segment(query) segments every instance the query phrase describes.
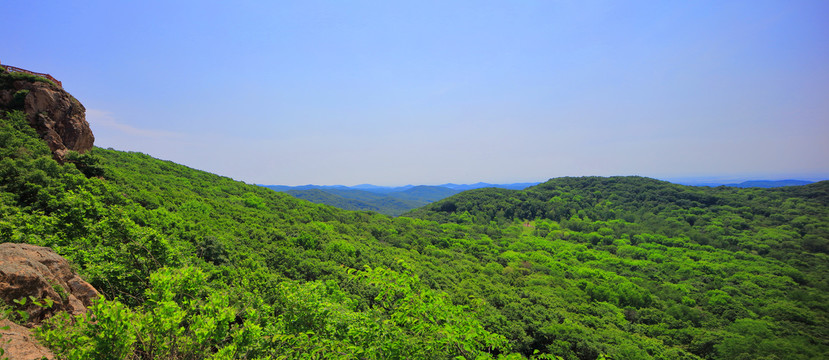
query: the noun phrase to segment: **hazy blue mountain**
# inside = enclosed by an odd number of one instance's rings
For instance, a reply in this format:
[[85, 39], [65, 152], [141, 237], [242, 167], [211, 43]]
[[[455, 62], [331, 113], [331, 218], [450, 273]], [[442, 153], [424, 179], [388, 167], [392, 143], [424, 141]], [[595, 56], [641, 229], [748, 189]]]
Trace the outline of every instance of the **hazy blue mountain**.
[[446, 187], [452, 189], [463, 191], [481, 188], [493, 187], [498, 188], [511, 189], [518, 190], [522, 190], [526, 188], [540, 184], [540, 182], [522, 183], [498, 184], [493, 184], [480, 182], [473, 184], [458, 184], [450, 183], [439, 185], [442, 187]]
[[440, 186], [433, 186], [419, 185], [406, 190], [392, 193], [388, 195], [396, 198], [429, 203], [434, 202], [461, 192], [462, 191]]
[[288, 190], [284, 192], [294, 197], [317, 203], [330, 205], [341, 209], [358, 211], [362, 210], [379, 212], [380, 208], [378, 206], [358, 200], [345, 198], [341, 196], [330, 193], [322, 189], [304, 189], [302, 190]]
[[273, 190], [287, 193], [295, 197], [317, 203], [325, 204], [348, 210], [366, 210], [394, 216], [402, 214], [410, 210], [421, 207], [467, 190], [490, 187], [519, 190], [538, 184], [538, 183], [493, 184], [480, 182], [475, 184], [446, 184], [438, 186], [420, 185], [408, 185], [397, 187], [378, 186], [369, 184], [362, 184], [350, 187], [341, 185], [309, 185], [295, 186], [273, 185], [259, 185]]
[[383, 199], [388, 196], [382, 193], [381, 193], [364, 190], [360, 190], [351, 188], [339, 188], [335, 189], [320, 189], [322, 190], [335, 195], [350, 199], [361, 201], [377, 201]]
[[744, 188], [752, 187], [767, 188], [779, 187], [790, 186], [798, 186], [805, 185], [813, 183], [812, 181], [800, 180], [780, 180], [776, 181], [764, 180], [755, 180], [751, 181], [747, 181], [737, 184], [725, 185], [730, 186]]
[[431, 202], [400, 199], [385, 195], [361, 190], [332, 188], [330, 189], [319, 189], [289, 190], [284, 192], [289, 195], [316, 203], [325, 204], [347, 210], [362, 210], [373, 211], [392, 216], [398, 216], [412, 209], [426, 205]]
[[800, 186], [814, 183], [814, 181], [802, 180], [749, 180], [737, 183], [735, 182], [728, 182], [706, 181], [702, 182], [686, 181], [687, 182], [679, 181], [675, 183], [686, 185], [695, 186], [707, 186], [712, 187], [723, 186], [743, 188], [757, 187], [760, 188], [769, 188], [789, 186]]
[[414, 187], [414, 185], [408, 185], [397, 187], [393, 187], [379, 186], [368, 184], [361, 184], [357, 185], [347, 188], [352, 189], [367, 191], [384, 194], [395, 192], [404, 191]]
[[[297, 186], [275, 185], [259, 185], [277, 191], [319, 189], [334, 189], [357, 190], [381, 194], [388, 194], [407, 191], [416, 188], [430, 188], [434, 190], [438, 188], [445, 188], [453, 190], [457, 192], [474, 189], [490, 187], [520, 190], [540, 184], [540, 182], [497, 184], [480, 182], [473, 184], [459, 184], [449, 183], [435, 186], [429, 185], [408, 185], [396, 187], [380, 186], [369, 184], [362, 184], [353, 186], [335, 185], [313, 185], [313, 184]], [[414, 190], [417, 192], [421, 192], [425, 190]]]
[[516, 190], [521, 190], [540, 184], [540, 182], [528, 182], [526, 183], [522, 183], [502, 184], [498, 184], [492, 186], [495, 187]]
[[460, 191], [436, 186], [415, 186], [405, 190], [390, 192], [374, 192], [365, 190], [349, 189], [320, 189], [328, 192], [346, 198], [369, 202], [380, 201], [385, 201], [386, 198], [390, 198], [404, 201], [410, 205], [410, 208], [418, 207], [447, 197], [457, 193]]
[[285, 192], [291, 190], [299, 190], [322, 189], [348, 189], [348, 187], [341, 185], [317, 185], [310, 184], [306, 185], [296, 186], [274, 185], [259, 185], [276, 191]]

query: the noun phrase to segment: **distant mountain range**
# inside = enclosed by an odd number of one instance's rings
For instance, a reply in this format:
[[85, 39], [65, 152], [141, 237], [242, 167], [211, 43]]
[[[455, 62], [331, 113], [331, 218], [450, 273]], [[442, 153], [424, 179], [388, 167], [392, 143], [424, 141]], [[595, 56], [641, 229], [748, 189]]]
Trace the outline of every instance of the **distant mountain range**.
[[[495, 184], [479, 182], [474, 184], [459, 184], [449, 183], [435, 186], [423, 185], [408, 185], [396, 187], [379, 186], [370, 184], [362, 184], [353, 186], [335, 185], [308, 185], [296, 186], [274, 185], [259, 185], [273, 190], [287, 193], [295, 197], [316, 203], [325, 204], [347, 210], [372, 211], [393, 216], [398, 216], [409, 211], [443, 199], [464, 191], [490, 187], [517, 190], [521, 190], [539, 184], [538, 182], [525, 183]], [[708, 186], [712, 187], [723, 186], [746, 188], [754, 187], [765, 188], [806, 185], [814, 182], [805, 180], [752, 180], [738, 183], [729, 183], [709, 181], [676, 181], [676, 183], [693, 186]]]
[[712, 187], [723, 186], [743, 188], [749, 188], [753, 187], [762, 188], [769, 188], [789, 186], [799, 186], [814, 183], [814, 181], [802, 180], [751, 180], [738, 183], [707, 182], [700, 182], [692, 183], [678, 182], [681, 184], [695, 186], [708, 186]]
[[539, 184], [537, 182], [529, 183], [493, 184], [480, 182], [475, 184], [457, 184], [449, 183], [437, 186], [419, 185], [409, 185], [397, 187], [388, 187], [364, 184], [349, 187], [341, 185], [309, 185], [295, 186], [273, 185], [259, 185], [273, 190], [283, 192], [295, 197], [317, 203], [325, 204], [348, 210], [366, 210], [394, 216], [400, 215], [408, 211], [448, 197], [467, 190], [490, 187], [519, 190]]

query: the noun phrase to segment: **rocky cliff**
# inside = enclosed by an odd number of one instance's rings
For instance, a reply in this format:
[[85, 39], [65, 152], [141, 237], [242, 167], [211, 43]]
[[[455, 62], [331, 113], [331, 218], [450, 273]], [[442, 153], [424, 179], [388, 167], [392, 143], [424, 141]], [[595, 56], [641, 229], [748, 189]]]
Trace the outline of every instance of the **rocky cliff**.
[[94, 137], [88, 123], [85, 118], [85, 109], [81, 103], [66, 91], [50, 81], [33, 75], [21, 73], [10, 73], [0, 66], [0, 111], [21, 110], [27, 114], [29, 122], [46, 142], [57, 160], [63, 162], [66, 158], [67, 152], [71, 150], [83, 153], [91, 149], [94, 142]]

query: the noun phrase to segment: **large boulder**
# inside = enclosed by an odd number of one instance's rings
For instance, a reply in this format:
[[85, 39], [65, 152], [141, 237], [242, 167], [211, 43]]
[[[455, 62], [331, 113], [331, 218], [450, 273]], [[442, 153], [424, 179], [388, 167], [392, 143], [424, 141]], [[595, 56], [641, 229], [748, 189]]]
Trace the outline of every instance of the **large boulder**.
[[56, 159], [61, 162], [65, 161], [67, 152], [71, 150], [83, 153], [91, 149], [94, 142], [94, 137], [88, 123], [85, 118], [85, 108], [78, 100], [60, 87], [50, 82], [32, 80], [33, 77], [25, 78], [18, 78], [0, 67], [0, 110], [23, 110], [27, 115], [30, 124], [47, 143]]
[[57, 312], [66, 311], [72, 314], [85, 313], [92, 300], [101, 295], [96, 289], [77, 275], [66, 260], [48, 248], [26, 244], [4, 243], [0, 245], [0, 298], [8, 304], [14, 304], [15, 300], [32, 297], [39, 300], [46, 298], [50, 299], [55, 303], [51, 308], [47, 308], [35, 305], [29, 300], [22, 307], [15, 305], [18, 309], [26, 310], [30, 315], [28, 322], [33, 325]]

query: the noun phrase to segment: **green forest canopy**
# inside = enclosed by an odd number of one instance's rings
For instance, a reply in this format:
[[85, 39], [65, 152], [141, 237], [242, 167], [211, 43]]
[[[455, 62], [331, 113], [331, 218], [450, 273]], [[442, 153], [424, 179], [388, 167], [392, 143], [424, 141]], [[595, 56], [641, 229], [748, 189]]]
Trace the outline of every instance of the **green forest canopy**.
[[4, 114], [0, 123], [0, 241], [47, 245], [71, 261], [83, 276], [106, 296], [85, 317], [57, 316], [37, 331], [38, 337], [61, 357], [74, 359], [107, 358], [371, 358], [462, 358], [667, 359], [813, 359], [829, 357], [827, 258], [829, 251], [829, 182], [777, 189], [694, 188], [640, 177], [558, 178], [525, 190], [483, 189], [467, 191], [396, 218], [373, 213], [339, 210], [141, 154], [95, 148], [89, 155], [74, 154], [66, 165], [58, 165], [19, 111]]

